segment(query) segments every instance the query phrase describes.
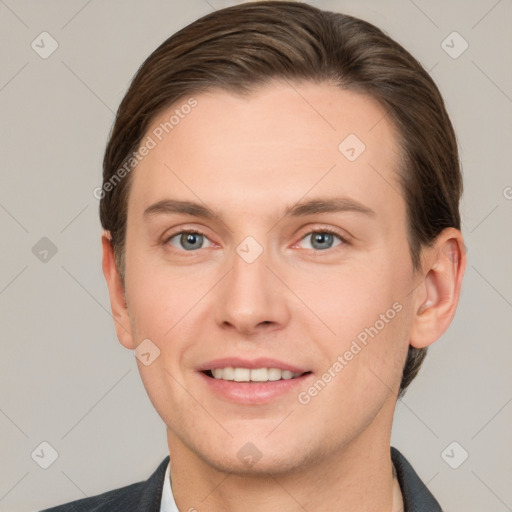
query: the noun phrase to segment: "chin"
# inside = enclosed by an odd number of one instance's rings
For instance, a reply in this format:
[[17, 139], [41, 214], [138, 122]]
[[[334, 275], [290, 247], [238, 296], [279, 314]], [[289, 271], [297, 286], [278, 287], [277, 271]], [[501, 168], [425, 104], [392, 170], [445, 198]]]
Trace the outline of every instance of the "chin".
[[[312, 462], [315, 458], [314, 454], [310, 448], [306, 451], [304, 447], [312, 444], [300, 441], [298, 434], [289, 433], [279, 438], [271, 439], [273, 433], [268, 438], [268, 429], [265, 435], [253, 436], [246, 434], [242, 436], [237, 436], [222, 445], [216, 446], [223, 446], [222, 450], [212, 450], [212, 445], [197, 447], [196, 455], [206, 463], [219, 471], [241, 475], [263, 476], [289, 474], [304, 469], [305, 465]], [[287, 444], [283, 442], [283, 438], [294, 441]]]
[[224, 453], [218, 459], [214, 456], [205, 457], [204, 459], [209, 465], [222, 472], [229, 473], [241, 476], [258, 476], [267, 477], [271, 475], [275, 476], [292, 473], [304, 467], [300, 460], [295, 460], [293, 453], [273, 454], [269, 456], [261, 452], [252, 456], [246, 455], [242, 458], [235, 454], [228, 458]]

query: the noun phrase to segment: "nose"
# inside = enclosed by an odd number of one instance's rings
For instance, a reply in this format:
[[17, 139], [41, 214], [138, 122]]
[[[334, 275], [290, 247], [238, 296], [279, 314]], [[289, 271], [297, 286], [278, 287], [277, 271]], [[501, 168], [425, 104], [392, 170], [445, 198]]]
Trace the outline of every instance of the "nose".
[[282, 328], [289, 322], [290, 316], [289, 302], [290, 298], [288, 290], [276, 275], [276, 269], [269, 269], [269, 259], [265, 251], [253, 261], [244, 257], [243, 252], [233, 254], [231, 269], [217, 288], [216, 305], [216, 317], [217, 325], [226, 330], [232, 330], [244, 335], [251, 335], [261, 332], [268, 332]]

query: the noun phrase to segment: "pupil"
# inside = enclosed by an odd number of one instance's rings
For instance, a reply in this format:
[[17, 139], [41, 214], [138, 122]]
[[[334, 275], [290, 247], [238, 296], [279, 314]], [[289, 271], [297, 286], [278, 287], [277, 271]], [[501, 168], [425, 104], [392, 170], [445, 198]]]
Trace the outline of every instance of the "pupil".
[[202, 235], [197, 234], [193, 233], [187, 233], [182, 235], [182, 244], [184, 248], [189, 248], [193, 249], [200, 245], [200, 240], [202, 236]]
[[329, 246], [332, 241], [333, 235], [332, 235], [328, 233], [318, 233], [314, 235], [314, 242], [322, 247], [319, 248], [325, 248]]

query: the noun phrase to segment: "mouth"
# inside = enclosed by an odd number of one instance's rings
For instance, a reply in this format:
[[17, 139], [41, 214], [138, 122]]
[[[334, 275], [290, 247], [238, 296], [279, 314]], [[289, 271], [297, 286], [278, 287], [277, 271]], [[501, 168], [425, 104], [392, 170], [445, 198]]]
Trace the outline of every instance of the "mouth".
[[311, 373], [310, 371], [302, 372], [293, 372], [290, 370], [273, 367], [250, 368], [226, 366], [228, 367], [219, 367], [202, 371], [203, 374], [212, 379], [242, 383], [262, 383], [296, 379]]
[[242, 405], [260, 405], [272, 403], [276, 400], [294, 400], [299, 390], [309, 384], [314, 377], [313, 372], [303, 366], [294, 365], [279, 359], [268, 357], [261, 357], [254, 359], [248, 359], [237, 356], [233, 356], [208, 361], [196, 369], [208, 392], [225, 401]]
[[270, 404], [277, 400], [295, 400], [299, 390], [306, 386], [314, 377], [313, 372], [304, 370], [275, 360], [245, 361], [231, 361], [218, 361], [202, 368], [198, 372], [207, 389], [217, 397], [228, 402], [248, 406]]

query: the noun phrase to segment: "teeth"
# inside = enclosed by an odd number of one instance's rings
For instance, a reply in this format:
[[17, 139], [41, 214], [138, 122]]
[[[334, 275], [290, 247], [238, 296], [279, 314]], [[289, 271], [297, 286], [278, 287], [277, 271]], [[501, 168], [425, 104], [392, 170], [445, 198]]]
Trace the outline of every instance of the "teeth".
[[217, 378], [223, 378], [227, 380], [234, 380], [234, 369], [230, 367], [226, 367], [228, 368], [220, 369], [220, 376]]
[[259, 382], [276, 381], [282, 379], [287, 380], [298, 377], [302, 373], [295, 373], [288, 370], [282, 370], [278, 368], [262, 368], [252, 369], [227, 367], [225, 368], [217, 368], [212, 371], [214, 378], [239, 382]]
[[287, 380], [293, 378], [293, 373], [291, 371], [285, 370], [283, 371], [282, 372], [282, 378]]
[[239, 382], [243, 382], [250, 381], [250, 370], [245, 368], [236, 368], [235, 367], [234, 372], [233, 380]]
[[268, 377], [268, 370], [265, 368], [261, 368], [257, 369], [251, 369], [250, 372], [250, 379], [251, 381], [264, 382], [269, 380]]
[[269, 369], [268, 370], [268, 379], [271, 381], [281, 380], [281, 375], [282, 373], [280, 369], [275, 368], [271, 368]]
[[223, 374], [223, 370], [219, 368], [220, 369], [214, 369], [212, 372], [214, 377], [218, 379], [222, 378]]

